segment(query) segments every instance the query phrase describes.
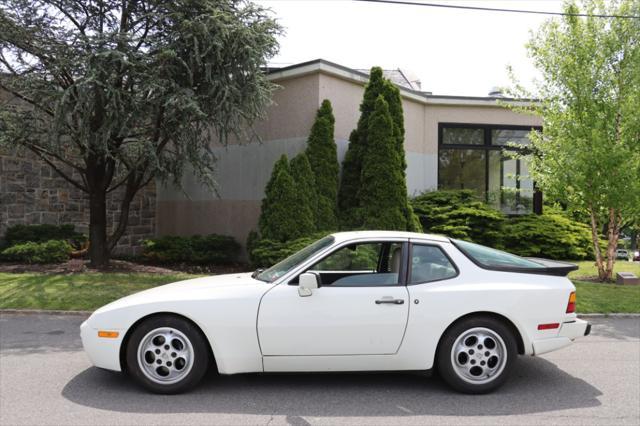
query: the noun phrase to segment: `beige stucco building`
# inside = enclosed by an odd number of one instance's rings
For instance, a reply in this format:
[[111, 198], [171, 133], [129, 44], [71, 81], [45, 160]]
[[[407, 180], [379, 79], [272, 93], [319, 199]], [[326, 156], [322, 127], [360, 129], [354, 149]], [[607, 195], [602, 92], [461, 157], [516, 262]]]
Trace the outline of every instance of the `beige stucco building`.
[[[176, 188], [157, 188], [156, 230], [158, 234], [199, 234], [216, 233], [232, 235], [243, 243], [251, 230], [256, 228], [265, 186], [275, 160], [284, 153], [291, 157], [303, 150], [318, 107], [323, 99], [330, 99], [335, 115], [335, 137], [340, 162], [347, 148], [349, 134], [356, 126], [359, 115], [359, 108], [368, 74], [322, 60], [316, 60], [279, 69], [269, 70], [269, 79], [281, 87], [275, 92], [265, 120], [258, 123], [254, 128], [262, 141], [236, 142], [224, 147], [215, 148], [218, 160], [217, 174], [218, 194], [213, 194], [192, 177], [184, 177], [184, 191]], [[540, 200], [534, 193], [533, 184], [526, 174], [526, 163], [508, 158], [501, 154], [507, 142], [527, 143], [526, 134], [533, 128], [541, 125], [539, 118], [513, 112], [501, 105], [499, 97], [438, 96], [412, 89], [416, 86], [407, 80], [407, 85], [400, 85], [404, 111], [406, 132], [407, 186], [410, 195], [438, 188], [470, 188], [485, 196], [487, 200], [507, 213], [514, 214], [531, 211]]]

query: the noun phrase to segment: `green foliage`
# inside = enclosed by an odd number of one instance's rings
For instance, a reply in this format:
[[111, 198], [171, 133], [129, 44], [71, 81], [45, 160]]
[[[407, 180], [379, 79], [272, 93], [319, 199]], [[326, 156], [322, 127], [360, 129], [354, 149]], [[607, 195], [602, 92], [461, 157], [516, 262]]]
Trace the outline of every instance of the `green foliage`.
[[318, 110], [316, 118], [311, 130], [306, 151], [315, 179], [317, 191], [317, 203], [316, 226], [318, 230], [332, 230], [338, 227], [336, 212], [339, 177], [339, 165], [337, 157], [337, 148], [334, 138], [334, 125], [335, 121], [330, 101], [325, 99]]
[[375, 271], [378, 266], [378, 261], [381, 245], [379, 244], [360, 244], [355, 246], [348, 246], [332, 254], [313, 267], [315, 270], [338, 271], [347, 271], [364, 270]]
[[271, 266], [300, 250], [326, 235], [326, 233], [318, 233], [284, 242], [264, 238], [255, 242], [249, 252], [249, 257], [251, 262], [254, 267], [261, 267], [266, 268]]
[[369, 118], [368, 135], [368, 144], [363, 160], [361, 174], [361, 184], [359, 196], [364, 229], [399, 230], [407, 230], [407, 223], [405, 215], [406, 199], [406, 190], [400, 162], [396, 149], [396, 141], [394, 137], [394, 125], [388, 108], [388, 104], [380, 94], [376, 102], [374, 111]]
[[[601, 280], [611, 279], [612, 264], [605, 264], [605, 258], [614, 259], [619, 230], [624, 224], [640, 217], [640, 107], [640, 19], [602, 19], [594, 17], [565, 16], [548, 20], [532, 37], [527, 47], [530, 55], [542, 76], [534, 94], [519, 89], [515, 96], [534, 97], [541, 100], [525, 109], [543, 118], [544, 132], [533, 132], [531, 147], [534, 153], [529, 172], [546, 195], [559, 201], [571, 211], [587, 212], [592, 219], [592, 233], [597, 237], [604, 224], [611, 231], [608, 235], [608, 252], [602, 255], [598, 241], [594, 243]], [[594, 14], [640, 15], [640, 3], [636, 0], [623, 0], [612, 2], [583, 0], [580, 8], [573, 2], [567, 2], [565, 12]]]
[[502, 244], [508, 251], [521, 256], [539, 257], [560, 260], [565, 259], [580, 260], [593, 258], [593, 250], [590, 230], [588, 226], [570, 219], [560, 214], [551, 214], [538, 215], [533, 214], [512, 217], [504, 223], [502, 230]]
[[88, 238], [84, 235], [75, 231], [75, 227], [71, 224], [59, 225], [42, 224], [40, 225], [14, 225], [9, 227], [6, 232], [4, 238], [5, 246], [11, 246], [22, 243], [29, 242], [45, 242], [51, 240], [65, 240], [78, 249]]
[[[0, 145], [28, 150], [54, 166], [55, 171], [94, 199], [90, 209], [105, 211], [106, 193], [120, 186], [125, 194], [121, 211], [125, 212], [137, 191], [156, 177], [180, 185], [185, 170], [193, 171], [205, 185], [215, 189], [215, 156], [209, 148], [212, 138], [225, 144], [231, 134], [242, 138], [255, 120], [263, 117], [274, 87], [263, 69], [278, 50], [277, 36], [282, 30], [267, 10], [248, 1], [222, 0], [131, 1], [94, 3], [76, 0], [0, 1], [0, 87], [14, 96], [4, 96], [0, 102]], [[95, 266], [105, 266], [110, 252], [126, 229], [127, 215], [121, 215], [112, 235], [106, 236], [107, 223], [102, 214], [92, 214], [90, 255]]]
[[239, 243], [229, 236], [212, 234], [204, 236], [164, 236], [157, 238], [143, 241], [143, 249], [142, 258], [149, 262], [159, 264], [174, 264], [183, 263], [199, 265], [212, 264], [227, 264], [237, 261], [240, 251], [240, 247]]
[[307, 198], [296, 184], [291, 174], [291, 169], [285, 154], [275, 163], [270, 180], [266, 186], [259, 223], [260, 238], [282, 242], [300, 238], [314, 232], [314, 213], [308, 204]]
[[299, 154], [291, 160], [290, 164], [291, 174], [300, 197], [305, 201], [301, 204], [296, 206], [292, 206], [297, 215], [302, 211], [302, 215], [306, 217], [310, 216], [314, 220], [307, 232], [312, 232], [316, 230], [316, 225], [320, 219], [318, 206], [319, 204], [316, 181], [307, 156], [304, 152]]
[[339, 205], [339, 216], [342, 228], [356, 228], [361, 226], [361, 216], [358, 211], [360, 207], [360, 201], [358, 196], [361, 186], [361, 175], [362, 163], [367, 144], [368, 120], [375, 107], [375, 100], [382, 94], [384, 86], [384, 80], [382, 68], [374, 67], [370, 71], [369, 80], [365, 88], [360, 110], [361, 114], [356, 129], [350, 134], [349, 145], [345, 157], [338, 195]]
[[342, 165], [342, 171], [338, 195], [338, 215], [341, 227], [347, 229], [356, 227], [359, 222], [358, 208], [359, 206], [357, 195], [359, 188], [360, 182], [361, 162], [359, 145], [358, 131], [354, 129], [350, 134], [349, 139], [349, 144]]
[[490, 207], [478, 198], [473, 190], [463, 190], [457, 191], [451, 190], [449, 191], [440, 191], [426, 192], [412, 199], [411, 204], [420, 221], [424, 232], [445, 235], [449, 237], [466, 240], [494, 247], [500, 247], [501, 229], [504, 218], [502, 213]]
[[71, 245], [66, 240], [50, 240], [42, 242], [31, 242], [31, 241], [19, 243], [5, 249], [0, 253], [0, 257], [4, 260], [30, 264], [37, 263], [58, 263], [68, 260], [73, 249]]
[[[339, 214], [341, 227], [348, 229], [369, 228], [373, 226], [383, 226], [387, 229], [398, 229], [414, 231], [420, 231], [419, 223], [407, 201], [406, 175], [405, 177], [406, 162], [404, 148], [404, 122], [402, 104], [399, 89], [392, 83], [383, 77], [383, 72], [378, 66], [371, 69], [369, 82], [366, 87], [360, 108], [361, 114], [357, 127], [350, 136], [349, 145], [344, 162], [338, 197]], [[369, 161], [369, 171], [364, 171], [366, 158], [383, 160], [380, 155], [375, 153], [370, 133], [372, 117], [376, 109], [379, 96], [386, 102], [389, 129], [384, 136], [391, 146], [391, 150], [386, 150], [385, 162], [390, 162], [398, 173], [392, 173], [394, 177], [389, 186], [394, 188], [394, 194], [389, 193], [385, 195], [394, 199], [389, 204], [396, 206], [402, 205], [400, 216], [396, 210], [385, 212], [386, 218], [376, 218], [369, 216], [376, 208], [368, 205], [374, 198], [368, 195], [376, 190], [367, 187], [364, 180], [372, 180], [371, 167], [378, 168]], [[379, 145], [380, 134], [377, 133], [375, 145]], [[400, 202], [401, 197], [404, 201]]]

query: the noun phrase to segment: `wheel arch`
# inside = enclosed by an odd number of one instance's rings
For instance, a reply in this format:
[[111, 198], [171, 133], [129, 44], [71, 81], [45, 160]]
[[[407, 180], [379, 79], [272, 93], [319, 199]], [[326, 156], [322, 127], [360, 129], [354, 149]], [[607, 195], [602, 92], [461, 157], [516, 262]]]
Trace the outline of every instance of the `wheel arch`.
[[523, 355], [526, 353], [524, 341], [521, 333], [518, 327], [507, 317], [499, 313], [487, 311], [478, 311], [463, 315], [451, 322], [440, 336], [436, 349], [436, 355], [434, 359], [437, 359], [443, 337], [446, 335], [449, 330], [457, 324], [470, 318], [477, 317], [489, 317], [498, 320], [507, 326], [511, 331], [516, 340], [517, 350], [519, 355]]
[[213, 365], [212, 367], [218, 371], [215, 355], [210, 341], [199, 325], [193, 320], [185, 315], [172, 312], [153, 312], [155, 313], [148, 314], [135, 321], [128, 329], [121, 343], [119, 353], [119, 360], [121, 371], [126, 373], [126, 350], [130, 337], [137, 326], [153, 317], [170, 316], [176, 317], [186, 321], [193, 325], [200, 334], [206, 343]]

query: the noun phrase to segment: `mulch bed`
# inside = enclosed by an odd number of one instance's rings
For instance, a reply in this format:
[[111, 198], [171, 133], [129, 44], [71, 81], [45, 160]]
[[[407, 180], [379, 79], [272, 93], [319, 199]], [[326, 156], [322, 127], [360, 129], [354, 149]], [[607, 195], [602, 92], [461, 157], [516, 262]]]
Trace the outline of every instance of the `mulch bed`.
[[230, 273], [245, 272], [249, 270], [248, 266], [244, 264], [203, 266], [185, 265], [173, 265], [169, 268], [132, 262], [123, 260], [116, 260], [112, 259], [108, 268], [97, 269], [89, 267], [89, 261], [82, 259], [72, 259], [66, 262], [54, 264], [32, 264], [0, 263], [0, 272], [9, 273], [41, 273], [58, 274], [81, 273], [101, 273], [105, 272], [122, 273], [139, 273], [162, 274], [188, 273], [197, 274], [223, 274]]

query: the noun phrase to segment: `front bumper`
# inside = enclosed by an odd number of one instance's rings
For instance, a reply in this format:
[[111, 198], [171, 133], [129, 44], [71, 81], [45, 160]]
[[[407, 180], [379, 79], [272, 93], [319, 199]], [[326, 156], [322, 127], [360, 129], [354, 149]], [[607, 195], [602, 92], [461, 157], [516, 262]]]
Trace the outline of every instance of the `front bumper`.
[[121, 371], [120, 360], [120, 348], [124, 332], [120, 334], [118, 338], [102, 338], [98, 337], [98, 330], [90, 325], [90, 319], [82, 323], [80, 329], [80, 333], [83, 347], [91, 362], [94, 366], [115, 371]]
[[576, 318], [576, 319], [562, 324], [557, 336], [535, 340], [533, 342], [533, 349], [534, 355], [538, 355], [553, 351], [567, 346], [571, 344], [574, 339], [589, 335], [591, 330], [591, 325], [586, 321]]

